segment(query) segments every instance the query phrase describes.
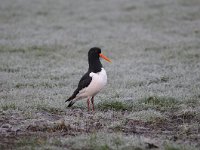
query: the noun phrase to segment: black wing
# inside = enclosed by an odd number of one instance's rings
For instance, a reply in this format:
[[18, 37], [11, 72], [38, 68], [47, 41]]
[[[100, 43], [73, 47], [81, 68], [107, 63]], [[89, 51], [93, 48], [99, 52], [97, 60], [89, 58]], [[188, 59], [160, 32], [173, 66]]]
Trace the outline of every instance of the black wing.
[[70, 98], [65, 101], [66, 103], [66, 101], [70, 101], [74, 99], [79, 92], [81, 90], [89, 85], [92, 79], [93, 78], [89, 76], [89, 72], [90, 74], [89, 70], [85, 75], [84, 73], [84, 77], [83, 75], [79, 82], [78, 87], [74, 92]]

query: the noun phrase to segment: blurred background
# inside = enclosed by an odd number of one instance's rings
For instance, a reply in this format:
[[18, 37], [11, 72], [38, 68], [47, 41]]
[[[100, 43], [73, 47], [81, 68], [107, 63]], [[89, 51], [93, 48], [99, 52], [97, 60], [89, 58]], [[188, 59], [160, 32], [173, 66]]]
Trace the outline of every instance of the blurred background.
[[[102, 97], [136, 100], [146, 96], [156, 95], [161, 96], [174, 97], [178, 99], [199, 98], [200, 78], [199, 79], [200, 49], [200, 16], [199, 12], [200, 8], [200, 2], [197, 0], [186, 1], [188, 0], [143, 0], [137, 1], [127, 0], [123, 1], [113, 0], [79, 0], [75, 1], [71, 0], [8, 0], [0, 2], [0, 50], [1, 88], [7, 90], [6, 97], [3, 101], [12, 101], [19, 98], [32, 100], [35, 95], [53, 97], [52, 90], [60, 94], [59, 100], [61, 104], [63, 101], [77, 84], [80, 77], [87, 68], [87, 53], [90, 48], [96, 46], [100, 47], [105, 54], [113, 60], [112, 64], [103, 63], [108, 73], [109, 84]], [[53, 87], [48, 91], [39, 89], [46, 86]], [[17, 92], [10, 91], [13, 87], [17, 87]], [[44, 91], [51, 93], [47, 94], [43, 94]], [[27, 96], [27, 92], [32, 95]]]
[[[6, 145], [15, 142], [20, 146], [32, 144], [38, 146], [37, 142], [46, 141], [40, 145], [49, 144], [55, 146], [65, 146], [71, 141], [71, 146], [75, 149], [82, 149], [84, 145], [76, 142], [83, 138], [90, 143], [84, 147], [92, 149], [90, 140], [97, 137], [107, 143], [107, 149], [122, 149], [136, 143], [140, 147], [145, 138], [135, 137], [136, 133], [157, 141], [155, 145], [159, 146], [168, 140], [174, 141], [178, 139], [180, 143], [189, 143], [193, 146], [199, 147], [199, 118], [200, 84], [200, 0], [0, 0], [0, 140], [0, 144]], [[78, 102], [73, 109], [66, 109], [65, 101], [75, 89], [80, 78], [88, 68], [87, 55], [89, 49], [95, 46], [100, 47], [103, 53], [111, 59], [113, 63], [102, 62], [108, 74], [108, 83], [105, 89], [96, 97], [95, 102], [97, 113], [93, 115], [86, 112], [85, 101]], [[21, 140], [24, 135], [35, 133], [39, 137], [38, 131], [49, 131], [54, 129], [57, 139], [53, 139], [52, 134], [48, 132], [51, 138], [31, 140], [27, 139]], [[62, 117], [61, 125], [65, 124], [66, 128], [51, 129], [42, 127], [57, 124]], [[97, 136], [93, 136], [93, 131], [86, 129], [89, 121], [95, 128]], [[13, 141], [12, 136], [19, 128], [21, 136]], [[115, 134], [107, 137], [98, 135], [98, 132]], [[118, 136], [123, 141], [119, 147], [120, 140], [111, 140]], [[81, 135], [75, 138], [73, 137], [67, 138], [72, 135]], [[67, 136], [60, 134], [64, 130]], [[116, 128], [120, 134], [115, 135]], [[93, 120], [98, 120], [96, 125]], [[113, 146], [111, 141], [116, 141]]]

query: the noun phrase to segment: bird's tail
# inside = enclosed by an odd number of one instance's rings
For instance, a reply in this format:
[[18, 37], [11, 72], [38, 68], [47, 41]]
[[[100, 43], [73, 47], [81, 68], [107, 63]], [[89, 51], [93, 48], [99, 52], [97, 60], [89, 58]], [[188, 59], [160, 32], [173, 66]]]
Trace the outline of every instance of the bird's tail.
[[75, 102], [72, 100], [75, 98], [73, 94], [72, 96], [68, 98], [65, 102], [70, 101], [71, 101], [68, 106], [69, 107], [71, 107]]
[[76, 102], [72, 100], [76, 99], [76, 95], [78, 94], [78, 90], [74, 90], [76, 91], [72, 94], [72, 96], [68, 98], [65, 102], [70, 101], [71, 101], [68, 106], [69, 107], [70, 107]]
[[72, 96], [68, 98], [65, 102], [70, 101], [74, 99], [74, 95], [72, 95]]
[[69, 107], [70, 107], [76, 102], [72, 101], [71, 101], [68, 106]]
[[72, 100], [69, 98], [66, 100], [64, 101], [66, 102]]

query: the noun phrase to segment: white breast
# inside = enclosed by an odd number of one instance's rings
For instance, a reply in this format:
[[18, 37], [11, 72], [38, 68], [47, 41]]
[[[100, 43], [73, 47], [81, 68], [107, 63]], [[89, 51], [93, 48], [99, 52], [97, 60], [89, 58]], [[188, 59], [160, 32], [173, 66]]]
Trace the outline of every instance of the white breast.
[[88, 87], [87, 87], [83, 89], [79, 92], [78, 97], [82, 98], [94, 96], [106, 85], [107, 81], [107, 76], [106, 72], [104, 68], [102, 68], [100, 72], [96, 73], [91, 72], [89, 75], [90, 75], [91, 78], [92, 76], [92, 80]]

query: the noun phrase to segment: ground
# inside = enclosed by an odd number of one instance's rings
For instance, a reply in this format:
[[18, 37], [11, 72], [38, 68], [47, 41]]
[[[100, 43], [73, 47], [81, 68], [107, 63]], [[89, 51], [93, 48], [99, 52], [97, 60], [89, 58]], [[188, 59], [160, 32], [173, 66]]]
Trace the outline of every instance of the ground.
[[[85, 149], [89, 150], [96, 149], [103, 150], [114, 149], [139, 150], [148, 149], [187, 150], [200, 148], [200, 71], [200, 0], [142, 0], [138, 1], [126, 0], [56, 0], [7, 0], [1, 1], [0, 10], [0, 149]], [[108, 75], [108, 83], [105, 89], [95, 97], [95, 112], [87, 112], [86, 100], [79, 101], [71, 108], [67, 108], [65, 101], [72, 93], [76, 87], [80, 78], [88, 69], [87, 55], [88, 49], [95, 46], [101, 47], [103, 53], [111, 59], [112, 63], [102, 61]]]

